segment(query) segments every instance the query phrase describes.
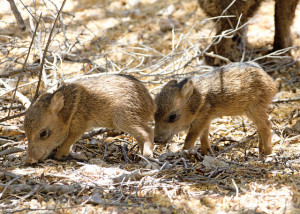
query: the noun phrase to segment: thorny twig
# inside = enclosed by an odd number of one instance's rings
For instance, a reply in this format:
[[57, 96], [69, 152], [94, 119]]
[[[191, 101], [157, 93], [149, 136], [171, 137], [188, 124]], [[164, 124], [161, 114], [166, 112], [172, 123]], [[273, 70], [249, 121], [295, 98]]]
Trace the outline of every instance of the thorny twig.
[[51, 38], [55, 28], [57, 21], [60, 16], [60, 12], [61, 13], [66, 1], [67, 0], [64, 0], [58, 13], [54, 22], [48, 38], [48, 40], [44, 51], [43, 54], [41, 65], [41, 69], [40, 69], [38, 85], [37, 86], [35, 95], [33, 99], [32, 104], [35, 102], [38, 97], [39, 94], [39, 90], [41, 82], [42, 75], [43, 71], [43, 67], [45, 62], [45, 58], [50, 44], [52, 38]]
[[[33, 35], [32, 38], [28, 51], [27, 55], [24, 62], [22, 66], [22, 69], [24, 72], [26, 64], [30, 54], [31, 48], [35, 39], [36, 33], [37, 32], [40, 21], [41, 21], [42, 13], [41, 13], [39, 17], [38, 22], [36, 24], [35, 30]], [[21, 80], [22, 72], [20, 72], [19, 75], [15, 88], [14, 92], [13, 93], [13, 97], [11, 101], [10, 106], [8, 113], [8, 117], [10, 115], [11, 109], [11, 108], [13, 105], [14, 100], [16, 95], [20, 80]], [[25, 106], [26, 108], [30, 106]]]

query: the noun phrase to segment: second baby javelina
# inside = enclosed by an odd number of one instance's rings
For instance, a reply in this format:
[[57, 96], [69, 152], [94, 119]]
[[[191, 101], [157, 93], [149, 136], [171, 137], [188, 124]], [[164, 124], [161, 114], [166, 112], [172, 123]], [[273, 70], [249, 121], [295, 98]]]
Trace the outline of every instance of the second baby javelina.
[[94, 127], [103, 127], [115, 129], [129, 133], [136, 139], [141, 150], [144, 155], [151, 156], [153, 148], [153, 130], [148, 126], [148, 122], [152, 119], [155, 111], [155, 105], [154, 101], [147, 90], [141, 82], [130, 76], [124, 75], [108, 75], [105, 76], [78, 81], [68, 85], [64, 85], [52, 94], [48, 93], [40, 97], [27, 111], [24, 124], [25, 132], [28, 139], [27, 160], [28, 163], [34, 163], [46, 159], [53, 150], [58, 147], [55, 157], [59, 159], [63, 156], [68, 155], [70, 147], [77, 140], [81, 137], [84, 132]]
[[154, 142], [168, 143], [176, 133], [188, 129], [188, 133], [185, 140], [183, 149], [189, 149], [194, 148], [195, 142], [200, 135], [201, 145], [201, 152], [206, 155], [210, 147], [208, 138], [210, 122], [215, 118], [223, 116], [231, 116], [245, 114], [253, 121], [257, 128], [259, 137], [259, 152], [267, 155], [272, 153], [271, 136], [270, 134], [271, 124], [268, 118], [268, 106], [277, 91], [276, 84], [258, 64], [251, 62], [245, 63], [234, 63], [218, 68], [211, 72], [187, 78], [179, 82], [172, 80], [165, 85], [156, 97], [157, 110], [155, 114], [155, 119]]

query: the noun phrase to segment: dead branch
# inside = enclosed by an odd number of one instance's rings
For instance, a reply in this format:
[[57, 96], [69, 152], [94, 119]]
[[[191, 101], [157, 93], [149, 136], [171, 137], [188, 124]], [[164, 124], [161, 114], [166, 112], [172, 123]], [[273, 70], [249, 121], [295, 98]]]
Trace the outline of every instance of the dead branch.
[[25, 132], [21, 130], [20, 127], [14, 125], [8, 124], [0, 124], [0, 133], [6, 136], [12, 136], [19, 135], [24, 133]]
[[26, 26], [22, 17], [14, 1], [15, 0], [7, 0], [10, 4], [11, 9], [16, 19], [18, 25], [21, 30], [24, 31], [26, 30]]
[[242, 143], [243, 143], [250, 140], [254, 138], [253, 134], [252, 136], [249, 137], [240, 141], [240, 142], [235, 143], [232, 145], [219, 152], [216, 156], [218, 156], [229, 151], [235, 147], [241, 144]]
[[0, 152], [0, 156], [8, 155], [11, 154], [20, 152], [25, 151], [25, 149], [17, 147], [14, 147], [6, 150], [4, 150]]
[[130, 173], [125, 173], [117, 177], [112, 179], [113, 183], [118, 183], [125, 182], [129, 180], [133, 181], [137, 181], [141, 179], [143, 177], [148, 176], [152, 176], [158, 172], [158, 170], [150, 170], [141, 169], [137, 169]]
[[98, 130], [94, 131], [87, 133], [89, 134], [85, 134], [80, 138], [83, 139], [88, 139], [93, 137], [94, 136], [105, 133], [106, 132], [110, 131], [110, 129], [105, 128], [101, 128]]
[[[56, 185], [42, 184], [38, 184], [40, 185], [39, 192], [47, 193], [51, 193], [56, 192], [54, 193], [69, 194], [75, 192], [81, 189], [82, 188], [78, 185]], [[32, 190], [32, 185], [24, 184], [18, 184], [10, 185], [8, 186], [4, 184], [0, 184], [0, 189], [4, 189], [6, 187], [5, 195], [17, 194], [21, 192], [31, 192]], [[13, 180], [16, 179], [15, 177]]]
[[40, 68], [41, 65], [38, 65], [34, 64], [32, 65], [27, 66], [25, 67], [21, 67], [23, 68], [13, 70], [7, 73], [1, 74], [0, 73], [0, 78], [7, 78], [18, 74], [24, 72], [28, 71], [33, 73], [41, 69]]
[[37, 99], [39, 94], [39, 90], [41, 82], [41, 81], [43, 70], [44, 65], [45, 61], [46, 54], [48, 50], [49, 46], [51, 42], [51, 38], [58, 19], [60, 17], [60, 13], [61, 13], [66, 1], [67, 0], [64, 0], [58, 13], [55, 20], [49, 35], [47, 43], [45, 49], [43, 53], [43, 56], [41, 64], [41, 69], [40, 69], [38, 85], [37, 86], [35, 95], [32, 102], [33, 104]]
[[299, 101], [300, 99], [300, 97], [296, 97], [292, 98], [278, 99], [272, 100], [272, 103], [279, 103], [290, 102]]
[[[30, 103], [29, 99], [19, 92], [16, 91], [16, 96], [21, 103], [23, 104], [26, 109], [30, 106], [31, 102]], [[2, 84], [6, 89], [11, 90], [12, 90], [12, 87], [11, 87], [1, 79], [0, 80], [0, 84]]]
[[[23, 71], [27, 63], [27, 59], [28, 60], [32, 45], [34, 41], [38, 27], [41, 20], [42, 14], [43, 13], [41, 13], [38, 21], [36, 25], [36, 27], [30, 44], [26, 58], [22, 66]], [[13, 97], [11, 101], [10, 106], [8, 113], [8, 117], [10, 115], [11, 109], [12, 106], [16, 96], [18, 87], [22, 74], [22, 73], [23, 72], [19, 73], [19, 75], [15, 88], [13, 92]], [[28, 106], [24, 105], [26, 109], [31, 105], [28, 103], [29, 104]]]
[[26, 114], [26, 110], [25, 112], [23, 112], [19, 114], [14, 115], [5, 117], [5, 118], [0, 119], [0, 123], [5, 121], [20, 117], [25, 115]]

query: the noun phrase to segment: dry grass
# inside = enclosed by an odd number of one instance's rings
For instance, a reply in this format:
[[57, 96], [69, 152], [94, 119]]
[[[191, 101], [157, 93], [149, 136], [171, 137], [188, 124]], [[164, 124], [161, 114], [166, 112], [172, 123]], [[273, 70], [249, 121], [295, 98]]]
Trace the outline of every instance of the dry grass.
[[[266, 1], [260, 11], [249, 23], [247, 49], [240, 49], [237, 45], [236, 60], [240, 60], [243, 55], [252, 60], [257, 60], [278, 83], [281, 90], [270, 107], [270, 116], [272, 123], [274, 154], [262, 160], [258, 158], [256, 130], [251, 121], [244, 117], [223, 117], [214, 121], [211, 127], [210, 138], [216, 158], [202, 157], [198, 150], [180, 153], [185, 136], [183, 132], [174, 138], [174, 142], [166, 146], [156, 145], [154, 160], [145, 160], [139, 155], [136, 143], [133, 138], [125, 134], [114, 136], [107, 132], [97, 135], [90, 134], [74, 145], [72, 153], [66, 161], [58, 161], [51, 159], [33, 166], [25, 165], [26, 147], [26, 139], [20, 127], [23, 123], [22, 117], [0, 122], [0, 162], [2, 166], [0, 173], [0, 204], [2, 213], [200, 213], [300, 213], [300, 159], [299, 96], [300, 92], [299, 69], [295, 63], [299, 58], [300, 33], [300, 10], [299, 5], [293, 27], [294, 44], [299, 47], [292, 49], [292, 57], [284, 56], [279, 53], [268, 55], [273, 40], [273, 1]], [[157, 93], [164, 83], [171, 79], [206, 72], [213, 68], [204, 64], [202, 58], [203, 50], [211, 43], [213, 22], [205, 17], [195, 0], [178, 1], [174, 0], [167, 1], [145, 0], [96, 1], [68, 0], [49, 47], [42, 78], [41, 91], [54, 90], [61, 81], [69, 82], [88, 75], [104, 75], [108, 73], [127, 73], [135, 76], [144, 82], [152, 94]], [[27, 25], [26, 32], [20, 32], [7, 3], [2, 5], [0, 28], [0, 79], [0, 117], [4, 118], [8, 115], [13, 91], [27, 54], [34, 30], [34, 21], [22, 5], [16, 2]], [[18, 93], [13, 103], [10, 115], [15, 115], [25, 110], [25, 106], [34, 96], [43, 52], [61, 1], [46, 1], [37, 3], [27, 0], [23, 2], [37, 19], [41, 12], [43, 17], [28, 59], [26, 72], [21, 73]], [[169, 17], [177, 28], [162, 33], [159, 25]]]

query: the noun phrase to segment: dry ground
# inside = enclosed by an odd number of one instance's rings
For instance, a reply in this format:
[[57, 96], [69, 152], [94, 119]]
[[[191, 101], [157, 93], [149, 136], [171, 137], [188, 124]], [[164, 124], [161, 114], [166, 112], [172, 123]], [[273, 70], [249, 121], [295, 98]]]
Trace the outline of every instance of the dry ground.
[[[300, 213], [300, 138], [299, 101], [300, 89], [299, 68], [296, 62], [300, 56], [300, 4], [297, 9], [297, 15], [292, 28], [294, 43], [297, 47], [292, 50], [292, 57], [267, 55], [271, 48], [274, 30], [273, 17], [274, 1], [266, 1], [256, 16], [251, 19], [248, 29], [246, 50], [237, 46], [235, 56], [237, 61], [241, 59], [242, 53], [250, 60], [257, 60], [278, 83], [280, 90], [270, 108], [270, 116], [273, 126], [272, 130], [274, 153], [262, 160], [258, 158], [257, 139], [257, 132], [251, 121], [244, 117], [223, 117], [214, 121], [211, 128], [210, 137], [215, 157], [201, 156], [198, 149], [187, 153], [179, 152], [184, 140], [184, 133], [178, 134], [168, 146], [157, 145], [155, 149], [155, 160], [143, 165], [135, 140], [126, 134], [116, 135], [100, 130], [98, 136], [91, 133], [75, 144], [69, 158], [64, 161], [58, 161], [53, 159], [31, 166], [25, 164], [26, 150], [26, 138], [22, 131], [23, 117], [7, 120], [0, 123], [0, 162], [2, 167], [0, 173], [0, 208], [3, 213]], [[161, 88], [162, 84], [171, 79], [208, 71], [213, 68], [204, 64], [202, 58], [197, 56], [210, 42], [214, 34], [212, 21], [207, 19], [197, 4], [196, 0], [179, 1], [175, 0], [162, 1], [154, 0], [77, 0], [67, 0], [63, 13], [54, 34], [46, 59], [41, 90], [54, 90], [61, 81], [69, 82], [83, 75], [102, 75], [106, 73], [126, 73], [134, 75], [145, 83], [153, 95]], [[10, 116], [25, 111], [27, 97], [30, 101], [34, 96], [42, 53], [48, 38], [49, 33], [62, 1], [23, 1], [27, 9], [18, 1], [17, 5], [27, 24], [27, 32], [20, 32], [6, 0], [0, 0], [1, 9], [0, 16], [0, 118], [6, 117], [12, 97], [11, 91], [15, 86], [26, 56], [31, 41], [35, 23], [28, 11], [38, 19], [41, 12], [43, 18], [27, 63], [31, 67], [21, 75], [18, 91], [22, 94], [15, 100]], [[176, 28], [172, 31], [169, 26], [170, 21]]]

